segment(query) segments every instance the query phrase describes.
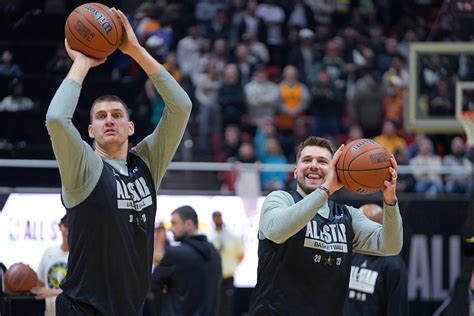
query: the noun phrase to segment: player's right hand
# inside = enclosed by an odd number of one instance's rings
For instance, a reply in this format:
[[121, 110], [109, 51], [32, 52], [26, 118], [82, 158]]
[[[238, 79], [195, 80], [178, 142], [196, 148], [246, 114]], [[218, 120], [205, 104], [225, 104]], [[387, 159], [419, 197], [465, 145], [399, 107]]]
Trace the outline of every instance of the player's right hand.
[[338, 161], [342, 154], [342, 149], [343, 149], [345, 145], [343, 143], [334, 154], [329, 166], [328, 173], [325, 178], [323, 185], [328, 188], [331, 193], [333, 193], [341, 189], [344, 185], [339, 180], [337, 176], [336, 167]]
[[108, 58], [99, 59], [93, 58], [86, 55], [78, 51], [71, 48], [68, 43], [67, 39], [65, 39], [65, 47], [69, 57], [75, 62], [77, 60], [81, 60], [85, 62], [91, 68], [92, 68], [104, 63], [107, 59]]

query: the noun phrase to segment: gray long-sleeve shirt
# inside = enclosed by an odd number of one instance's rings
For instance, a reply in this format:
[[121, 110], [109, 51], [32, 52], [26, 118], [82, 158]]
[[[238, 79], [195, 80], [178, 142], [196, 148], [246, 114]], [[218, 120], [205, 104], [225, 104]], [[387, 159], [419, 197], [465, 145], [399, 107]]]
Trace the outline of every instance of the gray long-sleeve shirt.
[[[77, 105], [81, 89], [81, 85], [73, 80], [65, 79], [57, 91], [49, 106], [46, 118], [46, 125], [51, 139], [54, 152], [59, 165], [59, 169], [62, 183], [62, 195], [65, 206], [69, 208], [76, 206], [86, 199], [92, 191], [97, 183], [101, 174], [104, 159], [122, 174], [128, 174], [126, 160], [107, 159], [98, 155], [87, 143], [83, 141], [77, 129], [72, 123], [72, 117]], [[132, 149], [149, 167], [156, 188], [158, 188], [166, 170], [174, 155], [184, 132], [191, 110], [192, 104], [186, 93], [162, 66], [156, 75], [149, 76], [158, 92], [164, 98], [165, 106], [162, 118], [155, 130]]]
[[[327, 219], [329, 212], [326, 195], [320, 190], [316, 190], [297, 203], [295, 203], [292, 197], [288, 192], [282, 191], [274, 191], [267, 196], [263, 204], [259, 226], [259, 239], [268, 239], [279, 244], [283, 243], [303, 228], [317, 213]], [[383, 226], [370, 220], [357, 208], [350, 206], [346, 206], [350, 213], [352, 218], [352, 226], [354, 231], [353, 250], [360, 253], [375, 255], [394, 255], [399, 253], [402, 247], [403, 240], [402, 233], [402, 221], [399, 210], [398, 204], [391, 206], [384, 203], [383, 210]]]

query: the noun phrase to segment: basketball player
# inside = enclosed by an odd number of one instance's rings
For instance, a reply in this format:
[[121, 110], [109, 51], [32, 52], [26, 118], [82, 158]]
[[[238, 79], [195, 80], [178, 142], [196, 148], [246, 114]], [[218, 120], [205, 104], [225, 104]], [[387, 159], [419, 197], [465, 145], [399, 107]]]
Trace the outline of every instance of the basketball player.
[[188, 96], [173, 78], [139, 43], [126, 16], [119, 10], [112, 9], [122, 23], [124, 32], [119, 49], [136, 61], [146, 73], [165, 102], [165, 108], [162, 119], [154, 131], [130, 150], [128, 137], [133, 135], [135, 127], [122, 100], [115, 96], [103, 96], [95, 100], [90, 111], [89, 137], [96, 143], [95, 150], [80, 138], [80, 134], [72, 123], [72, 117], [78, 102], [82, 83], [90, 69], [106, 61], [90, 58], [70, 48], [66, 40], [66, 48], [73, 64], [67, 76], [58, 89], [49, 107], [46, 118], [46, 124], [59, 167], [62, 184], [62, 201], [66, 208], [69, 225], [69, 246], [68, 273], [61, 286], [63, 292], [56, 300], [57, 315], [140, 315], [150, 284], [152, 261], [157, 188], [180, 142], [191, 111], [191, 102]]
[[297, 148], [297, 160], [294, 173], [297, 184], [297, 192], [274, 191], [267, 196], [263, 204], [259, 226], [259, 238], [257, 282], [250, 304], [250, 315], [306, 315], [329, 316], [342, 315], [346, 298], [351, 266], [352, 250], [375, 255], [393, 255], [400, 252], [402, 245], [402, 222], [398, 207], [396, 193], [397, 164], [392, 155], [390, 172], [392, 177], [390, 181], [385, 181], [383, 190], [384, 210], [384, 220], [383, 225], [368, 220], [359, 209], [336, 203], [328, 199], [331, 194], [343, 187], [336, 174], [335, 167], [342, 151], [343, 145], [334, 153], [331, 143], [327, 139], [316, 137], [309, 137]]
[[45, 316], [52, 316], [56, 315], [55, 310], [55, 303], [56, 297], [63, 291], [58, 287], [67, 273], [67, 262], [69, 251], [67, 240], [68, 236], [68, 224], [67, 217], [65, 214], [61, 219], [58, 226], [61, 233], [61, 244], [50, 247], [45, 250], [37, 270], [38, 281], [36, 286], [29, 291], [34, 294], [36, 299], [45, 299]]
[[[390, 256], [375, 256], [358, 253], [354, 253], [352, 259], [352, 263], [348, 297], [345, 308], [344, 315], [349, 316], [376, 316], [380, 315], [395, 316], [402, 316], [409, 315], [408, 310], [407, 273], [405, 264], [400, 255]], [[383, 210], [379, 205], [373, 204], [365, 204], [359, 208], [369, 219], [382, 225], [383, 219]]]

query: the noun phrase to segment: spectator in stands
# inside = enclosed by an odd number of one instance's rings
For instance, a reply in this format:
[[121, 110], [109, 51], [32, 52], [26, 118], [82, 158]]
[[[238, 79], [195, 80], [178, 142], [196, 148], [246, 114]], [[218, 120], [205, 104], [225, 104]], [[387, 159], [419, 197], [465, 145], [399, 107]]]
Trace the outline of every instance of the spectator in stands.
[[382, 128], [382, 133], [378, 135], [373, 138], [374, 140], [382, 145], [387, 149], [390, 154], [394, 154], [398, 148], [406, 148], [407, 144], [405, 139], [397, 134], [396, 126], [393, 121], [388, 121], [388, 120], [383, 123]]
[[317, 53], [314, 42], [315, 38], [314, 32], [310, 29], [304, 28], [299, 31], [298, 35], [299, 43], [292, 47], [288, 55], [288, 64], [295, 66], [297, 68], [300, 75], [299, 77], [301, 81], [307, 84], [311, 68], [316, 60]]
[[399, 128], [403, 128], [403, 117], [405, 104], [406, 94], [406, 89], [407, 87], [403, 85], [401, 78], [397, 76], [392, 76], [389, 80], [388, 84], [385, 90], [385, 95], [382, 102], [383, 106], [383, 115], [384, 120], [389, 120], [393, 122]]
[[2, 53], [1, 57], [0, 70], [0, 75], [2, 76], [21, 77], [23, 74], [21, 67], [17, 64], [13, 62], [13, 55], [11, 51], [10, 50], [6, 50]]
[[472, 182], [471, 180], [472, 174], [470, 171], [472, 167], [472, 163], [468, 158], [466, 152], [466, 145], [464, 141], [461, 136], [457, 136], [452, 139], [451, 144], [451, 153], [445, 156], [442, 162], [443, 166], [456, 167], [461, 167], [465, 168], [464, 172], [460, 171], [455, 172], [455, 171], [447, 173], [444, 178], [445, 184], [445, 188], [446, 192], [469, 194], [471, 192]]
[[199, 234], [198, 227], [198, 217], [196, 212], [191, 206], [183, 206], [174, 210], [171, 214], [171, 228], [175, 241], [180, 242], [167, 248], [163, 257], [159, 264], [154, 270], [152, 276], [152, 290], [158, 295], [162, 294], [159, 315], [187, 316], [192, 315], [201, 315], [218, 316], [220, 291], [222, 280], [221, 260], [219, 254], [214, 247], [207, 239], [205, 235]]
[[201, 46], [202, 37], [200, 37], [199, 32], [198, 24], [193, 24], [188, 27], [188, 35], [178, 41], [176, 50], [177, 60], [180, 67], [182, 71], [184, 76], [190, 76], [192, 72], [194, 67], [198, 61], [199, 57], [199, 53]]
[[28, 97], [24, 96], [23, 84], [19, 78], [13, 78], [9, 85], [9, 90], [10, 94], [3, 99], [0, 104], [0, 112], [14, 112], [27, 111], [31, 110], [35, 108], [35, 103]]
[[198, 109], [197, 124], [198, 122], [197, 148], [200, 152], [205, 153], [212, 149], [209, 145], [209, 140], [213, 138], [215, 134], [221, 130], [220, 125], [220, 116], [219, 107], [217, 100], [218, 91], [222, 84], [222, 72], [218, 65], [218, 61], [212, 58], [207, 65], [207, 70], [204, 74], [196, 75], [195, 81], [195, 97], [199, 104]]
[[245, 10], [242, 15], [240, 22], [237, 26], [238, 39], [242, 38], [243, 34], [250, 32], [255, 33], [258, 41], [266, 44], [267, 28], [265, 21], [257, 15], [257, 11], [258, 1], [254, 0], [248, 0], [246, 3]]
[[239, 265], [242, 261], [244, 257], [244, 246], [242, 240], [237, 236], [228, 230], [222, 218], [222, 214], [219, 210], [212, 213], [212, 220], [214, 224], [214, 229], [208, 236], [209, 240], [220, 254], [222, 266], [222, 283], [220, 297], [220, 307], [219, 316], [234, 316], [234, 302], [235, 298], [234, 275]]
[[62, 291], [59, 286], [67, 273], [67, 264], [69, 252], [68, 239], [68, 220], [65, 214], [61, 219], [58, 225], [61, 235], [61, 244], [47, 248], [44, 252], [37, 270], [36, 271], [38, 278], [37, 285], [30, 290], [34, 294], [36, 299], [45, 299], [45, 316], [56, 316], [55, 299]]
[[[267, 164], [287, 164], [288, 160], [283, 154], [280, 143], [277, 137], [276, 131], [270, 118], [263, 118], [258, 124], [254, 142], [258, 160], [262, 163]], [[279, 171], [263, 171], [261, 174], [261, 180], [262, 190], [268, 191], [285, 189], [288, 178], [288, 173]]]
[[213, 41], [220, 38], [224, 38], [228, 39], [230, 35], [231, 25], [231, 20], [226, 9], [222, 5], [216, 9], [215, 13], [209, 21], [204, 24], [204, 32], [205, 36]]
[[431, 90], [435, 88], [440, 79], [448, 77], [451, 75], [450, 72], [444, 63], [444, 58], [437, 54], [433, 54], [428, 57], [420, 57], [422, 62], [424, 61], [426, 62], [422, 63], [423, 67], [420, 85], [420, 90], [426, 92]]
[[241, 84], [244, 85], [248, 83], [252, 78], [255, 67], [259, 64], [262, 64], [258, 57], [252, 54], [248, 45], [244, 43], [238, 43], [234, 51], [234, 55], [231, 59], [233, 63], [237, 64], [241, 78]]
[[338, 137], [343, 130], [343, 124], [342, 120], [345, 98], [342, 90], [337, 87], [335, 82], [331, 78], [330, 69], [322, 68], [319, 72], [315, 81], [310, 85], [311, 99], [308, 109], [308, 113], [312, 116], [312, 131], [313, 135], [329, 137]]
[[398, 54], [399, 53], [398, 48], [398, 40], [394, 37], [390, 37], [385, 40], [385, 42], [384, 51], [380, 53], [377, 57], [377, 62], [378, 70], [382, 73], [386, 72], [390, 67], [392, 63], [392, 57]]
[[241, 42], [245, 44], [249, 47], [250, 54], [256, 57], [262, 64], [267, 65], [270, 59], [269, 52], [266, 46], [263, 42], [258, 41], [256, 32], [247, 32], [242, 35], [242, 40]]
[[266, 36], [264, 41], [269, 49], [270, 55], [270, 64], [280, 68], [286, 60], [286, 53], [284, 50], [286, 40], [285, 35], [285, 25], [286, 17], [285, 12], [278, 2], [274, 0], [264, 0], [257, 6], [256, 15], [264, 21], [266, 25]]
[[382, 125], [383, 111], [382, 102], [384, 93], [379, 81], [376, 77], [375, 72], [370, 67], [361, 67], [358, 71], [360, 77], [355, 83], [352, 97], [348, 101], [347, 109], [353, 124], [359, 125], [363, 130], [365, 135], [370, 138], [376, 136], [380, 131], [380, 126]]
[[234, 124], [230, 124], [225, 127], [224, 132], [224, 138], [222, 142], [219, 142], [219, 148], [216, 154], [216, 161], [222, 162], [229, 161], [233, 161], [237, 158], [239, 149], [241, 145], [241, 133], [239, 125]]
[[391, 57], [391, 61], [390, 68], [386, 71], [385, 71], [383, 75], [382, 80], [384, 87], [387, 87], [390, 81], [394, 77], [398, 77], [400, 80], [400, 85], [408, 88], [409, 80], [409, 76], [408, 69], [407, 71], [404, 57], [400, 54], [396, 54]]
[[353, 124], [349, 126], [347, 136], [346, 144], [354, 140], [360, 139], [366, 137], [363, 135], [365, 135], [363, 130], [360, 126], [356, 124]]
[[314, 31], [315, 24], [316, 24], [313, 11], [306, 1], [302, 0], [291, 0], [282, 5], [285, 12], [286, 20], [286, 30], [292, 27], [296, 27], [298, 29], [302, 29], [306, 28]]
[[[351, 274], [349, 282], [349, 287], [348, 298], [345, 305], [344, 315], [351, 316], [370, 316], [383, 315], [404, 316], [408, 315], [408, 291], [407, 286], [408, 280], [407, 267], [400, 255], [388, 256], [376, 256], [353, 252], [352, 259]], [[376, 204], [366, 204], [359, 207], [367, 218], [379, 224], [383, 225], [383, 208]]]
[[269, 80], [266, 68], [262, 65], [256, 67], [252, 80], [244, 86], [247, 111], [252, 124], [256, 125], [258, 121], [264, 118], [273, 118], [274, 115], [278, 107], [279, 97], [279, 92], [278, 85]]
[[346, 65], [343, 59], [339, 50], [340, 46], [336, 40], [332, 39], [325, 44], [324, 55], [322, 59], [317, 59], [312, 66], [311, 70], [309, 74], [308, 82], [312, 84], [318, 81], [319, 74], [322, 70], [326, 70], [330, 76], [330, 79], [334, 85], [336, 89], [338, 89], [343, 93], [344, 93], [346, 86], [347, 75], [346, 70]]
[[[397, 181], [397, 189], [396, 187], [397, 192], [415, 192], [415, 185], [416, 181], [413, 175], [411, 170], [407, 173], [399, 173]], [[409, 160], [408, 149], [400, 147], [396, 149], [394, 155], [397, 162], [398, 166], [409, 166]]]
[[292, 133], [293, 131], [296, 120], [302, 116], [308, 105], [310, 98], [310, 94], [308, 88], [303, 83], [299, 81], [299, 74], [296, 67], [289, 65], [283, 69], [283, 76], [281, 81], [278, 86], [279, 88], [279, 102], [275, 119], [275, 124], [279, 131], [279, 133]]
[[243, 115], [246, 111], [246, 98], [243, 86], [240, 83], [240, 75], [237, 66], [234, 64], [229, 64], [225, 66], [224, 73], [223, 83], [218, 92], [218, 103], [220, 107], [222, 123], [223, 128], [224, 127], [229, 124], [234, 124], [241, 125]]
[[430, 116], [453, 117], [455, 112], [454, 103], [454, 96], [449, 79], [443, 78], [437, 82], [435, 91], [431, 92], [429, 97], [428, 112]]
[[425, 193], [427, 197], [434, 197], [439, 193], [443, 192], [444, 188], [441, 174], [438, 172], [442, 164], [442, 161], [440, 156], [434, 153], [432, 141], [428, 137], [421, 140], [418, 154], [409, 161], [409, 165], [413, 167], [412, 171], [416, 181], [415, 188], [416, 192]]
[[68, 56], [63, 44], [62, 44], [57, 47], [57, 48], [53, 57], [48, 63], [46, 67], [46, 70], [51, 73], [63, 76], [63, 75], [68, 74], [67, 73], [72, 65], [72, 61], [71, 60]]

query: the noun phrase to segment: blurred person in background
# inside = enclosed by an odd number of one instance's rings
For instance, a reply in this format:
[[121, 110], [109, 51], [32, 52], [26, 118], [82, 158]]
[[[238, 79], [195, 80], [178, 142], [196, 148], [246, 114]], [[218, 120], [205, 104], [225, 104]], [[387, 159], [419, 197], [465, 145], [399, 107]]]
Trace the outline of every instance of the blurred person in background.
[[425, 138], [420, 141], [418, 154], [409, 160], [409, 165], [413, 167], [413, 174], [416, 181], [415, 188], [415, 192], [423, 193], [428, 197], [434, 197], [439, 193], [444, 192], [444, 187], [441, 174], [438, 171], [442, 165], [442, 161], [440, 156], [434, 152], [433, 143], [429, 138]]
[[214, 230], [209, 235], [209, 240], [220, 254], [222, 265], [222, 283], [220, 301], [220, 309], [219, 316], [232, 316], [234, 313], [234, 298], [235, 294], [234, 279], [234, 275], [238, 266], [242, 261], [244, 257], [244, 247], [241, 239], [232, 233], [226, 228], [220, 211], [216, 211], [212, 213], [212, 220], [214, 224]]
[[17, 64], [13, 62], [13, 55], [11, 51], [10, 50], [6, 50], [2, 53], [1, 57], [0, 68], [0, 75], [3, 76], [20, 77], [24, 74], [19, 64]]
[[45, 299], [45, 316], [52, 316], [56, 315], [55, 302], [57, 295], [63, 292], [59, 286], [67, 273], [67, 264], [69, 252], [68, 241], [68, 222], [67, 215], [64, 215], [61, 219], [58, 225], [61, 235], [61, 244], [47, 248], [44, 252], [37, 270], [36, 271], [38, 278], [38, 284], [29, 291], [34, 294], [36, 299]]
[[451, 152], [443, 158], [442, 163], [443, 166], [456, 167], [463, 167], [466, 169], [463, 173], [462, 171], [450, 172], [444, 176], [445, 188], [446, 192], [460, 193], [467, 194], [471, 193], [472, 181], [472, 173], [468, 171], [473, 167], [471, 162], [468, 158], [466, 152], [466, 145], [462, 137], [457, 136], [452, 139], [451, 144]]
[[[400, 255], [388, 256], [376, 256], [359, 253], [353, 253], [352, 258], [351, 274], [349, 284], [348, 298], [345, 307], [344, 315], [351, 316], [377, 316], [381, 315], [390, 316], [408, 316], [408, 292], [407, 288], [408, 278], [406, 266]], [[365, 204], [360, 207], [365, 216], [369, 219], [379, 224], [383, 224], [383, 208], [376, 204]]]
[[23, 84], [20, 79], [14, 78], [9, 84], [8, 89], [9, 87], [9, 95], [3, 98], [3, 99], [0, 103], [0, 112], [16, 112], [27, 111], [31, 110], [35, 108], [35, 104], [32, 99], [24, 95], [24, 91]]
[[191, 206], [183, 206], [174, 210], [171, 214], [171, 230], [177, 244], [172, 244], [167, 249], [160, 263], [154, 270], [152, 276], [152, 291], [161, 295], [161, 308], [158, 314], [164, 316], [218, 316], [220, 291], [222, 282], [222, 273], [221, 260], [219, 254], [212, 244], [208, 241], [206, 236], [198, 233], [198, 215]]

